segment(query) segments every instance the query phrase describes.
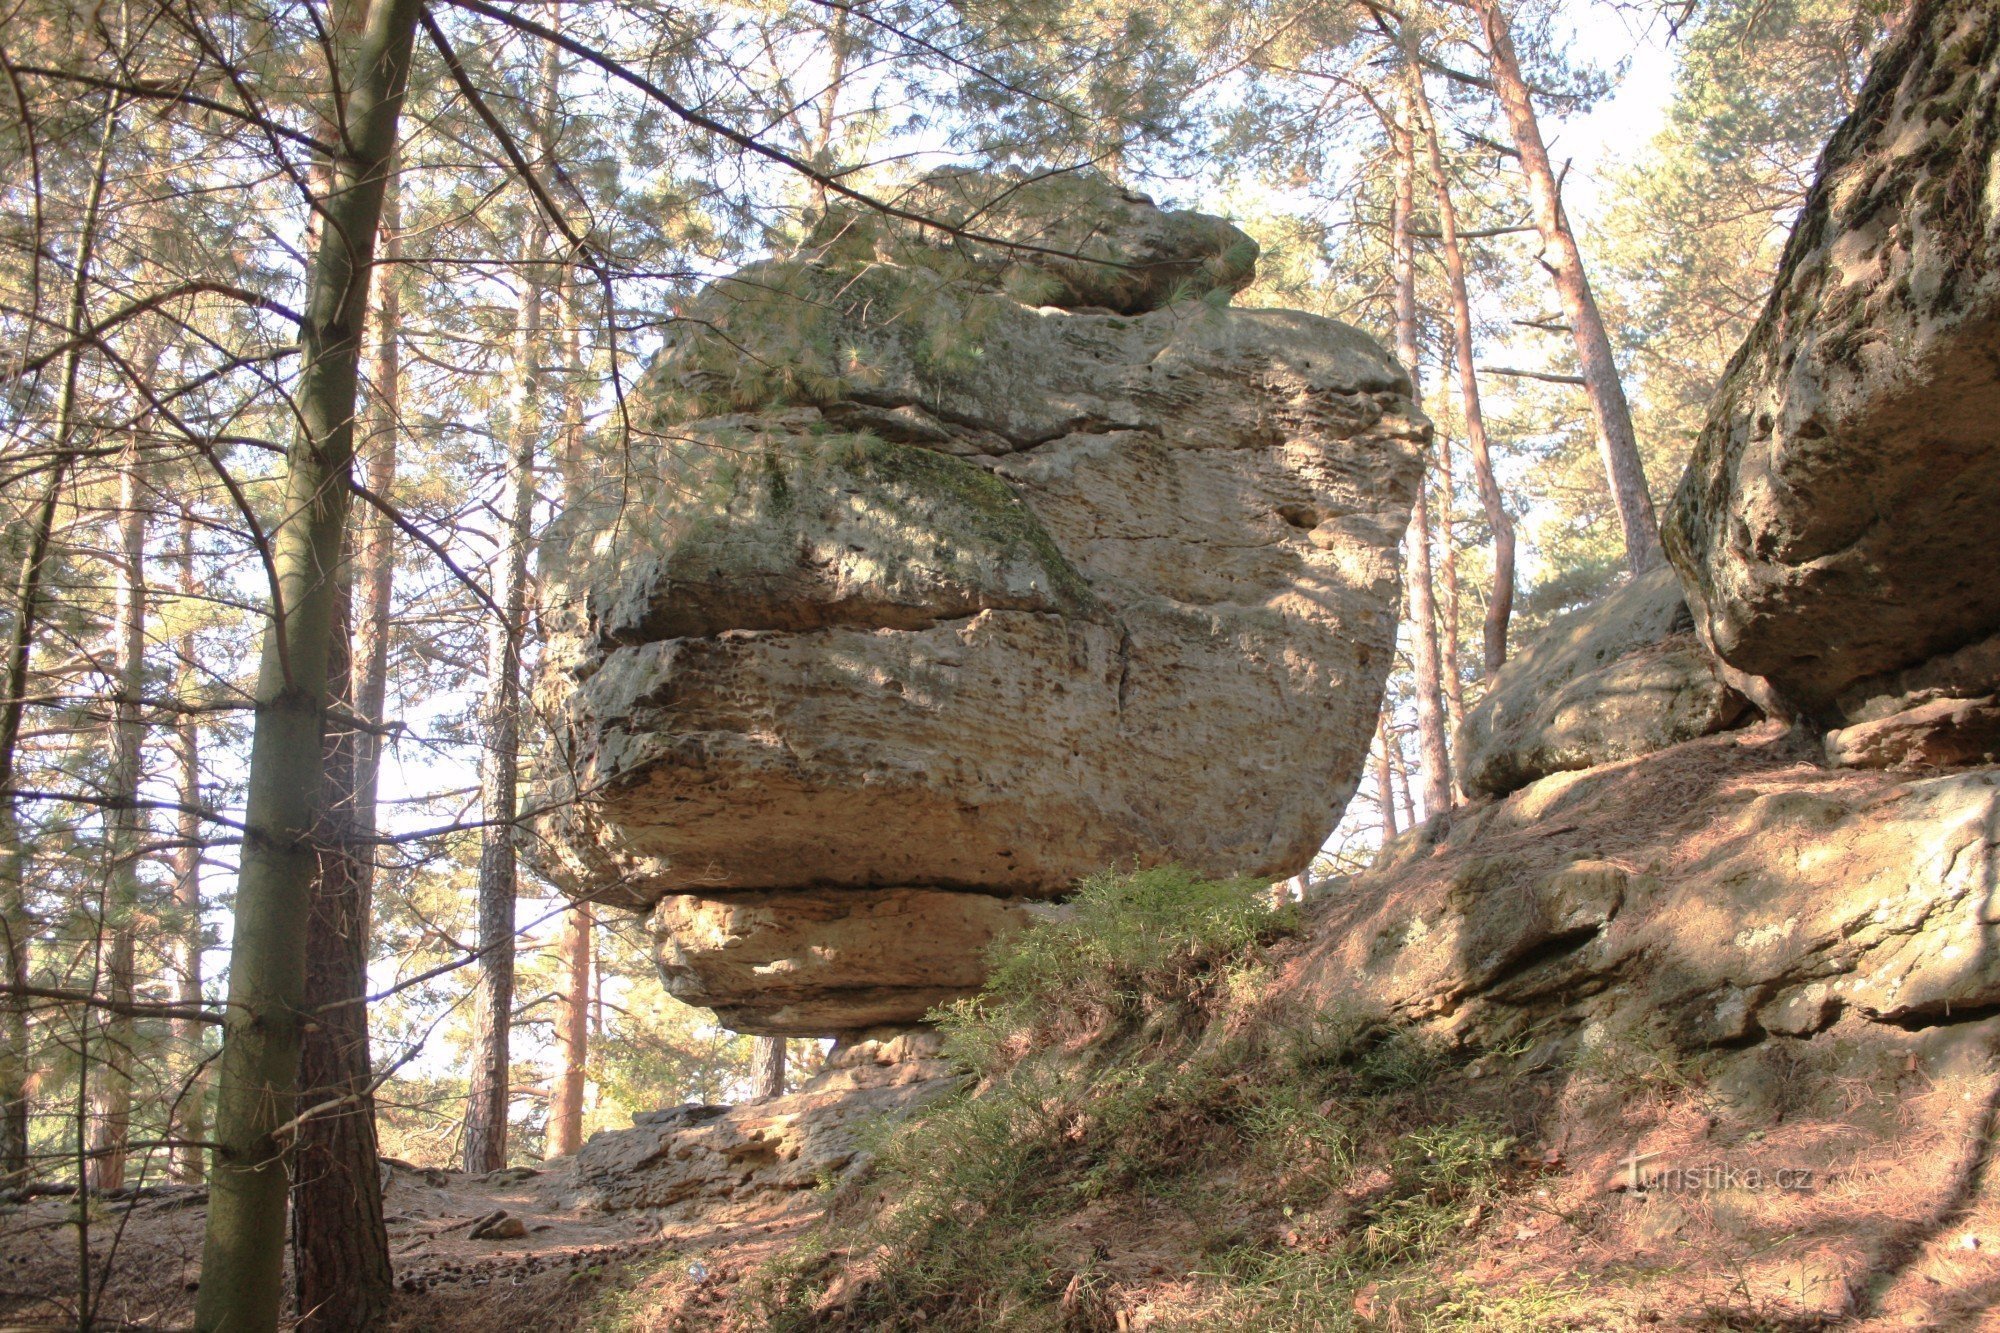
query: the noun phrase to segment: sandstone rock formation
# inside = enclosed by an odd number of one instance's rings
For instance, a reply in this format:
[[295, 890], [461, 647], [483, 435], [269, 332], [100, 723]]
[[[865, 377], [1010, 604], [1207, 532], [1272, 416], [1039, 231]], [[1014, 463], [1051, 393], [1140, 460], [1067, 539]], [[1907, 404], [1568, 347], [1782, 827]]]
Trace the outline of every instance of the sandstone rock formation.
[[[1979, 553], [2000, 500], [2000, 194], [2000, 12], [1984, 0], [1923, 0], [1876, 62], [1852, 115], [1829, 144], [1764, 313], [1730, 367], [1663, 534], [1706, 638], [1729, 664], [1768, 681], [1794, 709], [1823, 726], [1856, 720], [1840, 701], [1871, 681], [1990, 638], [2000, 629], [2000, 564]], [[1972, 687], [1970, 696], [1992, 693], [1997, 675]]]
[[1032, 900], [1062, 895], [1079, 875], [1116, 863], [1180, 861], [1209, 874], [1288, 875], [1315, 853], [1356, 782], [1392, 650], [1399, 591], [1397, 555], [1429, 426], [1411, 406], [1406, 373], [1366, 335], [1326, 318], [1226, 304], [1250, 275], [1252, 243], [1219, 219], [1163, 212], [1094, 178], [1038, 182], [952, 175], [921, 185], [909, 202], [962, 223], [973, 238], [837, 213], [800, 256], [752, 265], [703, 294], [639, 391], [623, 467], [564, 516], [543, 551], [545, 625], [552, 631], [541, 698], [553, 735], [539, 785], [543, 866], [571, 892], [642, 910], [671, 897], [658, 919], [675, 994], [724, 1007], [741, 1030], [801, 1033], [904, 1020], [979, 978], [978, 952]]
[[2000, 1005], [2000, 950], [1993, 936], [1992, 899], [2000, 878], [2000, 772], [1990, 767], [1924, 778], [1821, 769], [1774, 725], [1710, 737], [1628, 762], [1545, 778], [1497, 804], [1466, 810], [1438, 842], [1407, 835], [1370, 872], [1342, 881], [1315, 933], [1314, 985], [1417, 1021], [1441, 1021], [1466, 1040], [1493, 1046], [1526, 1033], [1570, 1043], [1632, 1038], [1683, 1051], [1742, 1045], [1772, 1034], [1805, 1037], [1846, 1021], [1857, 1031], [1915, 1029], [1978, 1017]]
[[1673, 570], [1663, 568], [1641, 575], [1589, 606], [1562, 616], [1511, 658], [1493, 680], [1486, 695], [1466, 713], [1457, 746], [1461, 784], [1468, 793], [1504, 795], [1554, 772], [1579, 770], [1648, 753], [1725, 728], [1746, 712], [1747, 703], [1718, 679], [1711, 658], [1695, 637], [1693, 621]]
[[932, 889], [844, 889], [830, 895], [781, 890], [663, 898], [649, 918], [661, 972], [674, 994], [697, 995], [731, 1028], [804, 1036], [910, 1021], [939, 1004], [977, 989], [984, 979], [987, 948], [1025, 925], [1039, 905], [978, 893]]

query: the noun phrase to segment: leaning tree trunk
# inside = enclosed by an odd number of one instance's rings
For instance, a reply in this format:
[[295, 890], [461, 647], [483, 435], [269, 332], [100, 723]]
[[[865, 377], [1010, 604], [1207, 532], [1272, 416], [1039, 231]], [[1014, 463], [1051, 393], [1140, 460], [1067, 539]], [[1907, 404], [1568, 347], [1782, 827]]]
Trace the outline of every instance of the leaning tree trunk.
[[[1424, 808], [1427, 819], [1451, 810], [1452, 785], [1436, 628], [1425, 475], [1419, 477], [1409, 536], [1410, 556], [1409, 607], [1418, 728], [1424, 774]], [[1400, 115], [1392, 128], [1395, 153], [1395, 197], [1392, 218], [1392, 255], [1394, 271], [1397, 351], [1412, 376], [1412, 397], [1421, 401], [1413, 239], [1410, 234], [1414, 205], [1414, 139], [1406, 118]]]
[[136, 432], [120, 458], [117, 591], [113, 625], [117, 679], [105, 791], [107, 817], [106, 880], [100, 947], [104, 948], [101, 990], [114, 1007], [99, 1024], [100, 1061], [84, 1067], [91, 1080], [88, 1186], [99, 1191], [121, 1188], [125, 1181], [132, 1101], [132, 1071], [136, 1033], [130, 1007], [133, 1003], [140, 860], [146, 822], [138, 804], [145, 728], [140, 706], [145, 684], [145, 625], [147, 596], [145, 580], [146, 498]]
[[1544, 261], [1551, 272], [1572, 332], [1585, 389], [1597, 424], [1600, 453], [1623, 532], [1628, 567], [1636, 574], [1656, 567], [1664, 561], [1657, 519], [1637, 446], [1629, 408], [1610, 343], [1587, 276], [1581, 253], [1561, 204], [1557, 179], [1548, 155], [1530, 93], [1515, 51], [1509, 21], [1497, 0], [1469, 0], [1479, 18], [1487, 42], [1495, 91], [1506, 115], [1523, 170], [1535, 222], [1545, 247]]
[[753, 1040], [753, 1098], [760, 1102], [770, 1100], [784, 1095], [786, 1080], [787, 1044], [785, 1037], [759, 1036]]
[[[326, 791], [308, 925], [308, 958], [301, 1006], [308, 1018], [301, 1044], [299, 1080], [303, 1112], [293, 1153], [291, 1211], [297, 1328], [313, 1333], [341, 1333], [373, 1327], [386, 1311], [393, 1283], [384, 1224], [365, 1004], [369, 923], [367, 848], [357, 837], [356, 730], [340, 724], [327, 730], [323, 747]], [[346, 629], [351, 594], [344, 587], [338, 597], [328, 676], [331, 697], [345, 700], [350, 693], [352, 666]]]
[[474, 1048], [464, 1138], [464, 1169], [479, 1173], [505, 1166], [510, 1078], [509, 1043], [514, 985], [517, 866], [514, 842], [520, 749], [522, 636], [525, 622], [526, 560], [532, 525], [539, 418], [543, 235], [538, 226], [530, 237], [514, 351], [515, 385], [510, 413], [512, 501], [493, 594], [501, 615], [489, 628], [484, 751], [482, 757], [482, 844], [478, 876], [478, 941], [480, 964], [474, 1021]]
[[[314, 840], [323, 816], [327, 671], [337, 631], [338, 571], [348, 511], [359, 354], [380, 211], [396, 137], [420, 0], [375, 0], [349, 57], [338, 61], [344, 72], [345, 130], [325, 203], [301, 331], [304, 355], [294, 403], [300, 428], [285, 469], [283, 517], [269, 537], [277, 584], [263, 644], [219, 1079], [211, 1194], [195, 1318], [199, 1330], [254, 1330], [275, 1327], [281, 1306], [287, 1177], [282, 1131], [296, 1104], [310, 891], [319, 861]], [[336, 36], [336, 54], [349, 55], [349, 38]]]
[[1439, 230], [1445, 259], [1453, 316], [1454, 352], [1463, 418], [1477, 486], [1494, 545], [1494, 579], [1483, 628], [1483, 669], [1490, 678], [1505, 662], [1515, 583], [1516, 540], [1512, 520], [1506, 511], [1491, 459], [1475, 365], [1470, 312], [1464, 260], [1459, 238], [1456, 208], [1421, 72], [1413, 56], [1407, 63], [1409, 85], [1427, 143], [1427, 155], [1439, 211]]

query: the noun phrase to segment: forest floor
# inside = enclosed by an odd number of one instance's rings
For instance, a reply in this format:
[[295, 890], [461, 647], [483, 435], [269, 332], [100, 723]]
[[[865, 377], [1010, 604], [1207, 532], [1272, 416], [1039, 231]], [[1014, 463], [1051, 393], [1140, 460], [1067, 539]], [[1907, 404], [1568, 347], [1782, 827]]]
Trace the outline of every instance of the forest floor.
[[[393, 1330], [548, 1330], [588, 1327], [642, 1302], [651, 1328], [680, 1325], [679, 1312], [727, 1302], [736, 1283], [796, 1238], [820, 1213], [810, 1194], [716, 1221], [672, 1223], [647, 1210], [612, 1212], [577, 1207], [563, 1195], [561, 1172], [515, 1168], [482, 1176], [385, 1164], [387, 1229], [397, 1284], [387, 1327]], [[191, 1325], [205, 1218], [206, 1191], [168, 1185], [135, 1200], [93, 1203], [90, 1212], [91, 1327], [173, 1329]], [[79, 1328], [79, 1239], [74, 1199], [48, 1196], [0, 1212], [0, 1333]], [[521, 1223], [522, 1235], [474, 1238], [479, 1223], [500, 1211]]]

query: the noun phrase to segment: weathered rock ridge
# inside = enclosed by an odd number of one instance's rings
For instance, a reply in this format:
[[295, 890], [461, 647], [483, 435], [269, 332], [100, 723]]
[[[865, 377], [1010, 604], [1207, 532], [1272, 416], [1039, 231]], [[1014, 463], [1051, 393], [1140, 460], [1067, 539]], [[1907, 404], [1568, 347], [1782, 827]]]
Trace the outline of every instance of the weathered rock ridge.
[[1469, 794], [1504, 795], [1550, 774], [1584, 769], [1653, 752], [1731, 726], [1748, 711], [1747, 702], [1718, 678], [1714, 662], [1696, 638], [1692, 617], [1672, 569], [1659, 569], [1639, 576], [1590, 605], [1564, 615], [1514, 655], [1494, 677], [1484, 697], [1466, 713], [1456, 747], [1461, 783]]
[[[1792, 710], [1823, 726], [1859, 721], [1858, 701], [1896, 692], [1886, 678], [1991, 640], [2000, 629], [2000, 565], [1980, 548], [2000, 501], [2000, 77], [2000, 11], [1985, 0], [1924, 0], [1875, 63], [1854, 111], [1829, 144], [1762, 317], [1730, 366], [1664, 529], [1703, 634], [1728, 664], [1768, 683]], [[1970, 698], [1992, 693], [2000, 674], [1959, 682]]]
[[2000, 772], [1988, 766], [1923, 778], [1827, 770], [1780, 726], [1768, 725], [1686, 743], [1642, 758], [1544, 778], [1504, 800], [1462, 810], [1444, 831], [1427, 825], [1391, 846], [1374, 869], [1341, 883], [1328, 919], [1314, 929], [1325, 987], [1366, 998], [1412, 1020], [1441, 1021], [1485, 1045], [1528, 1031], [1589, 1041], [1641, 1032], [1682, 1051], [1741, 1044], [1772, 1034], [1807, 1037], [1844, 1020], [1911, 1030], [1983, 1015], [2000, 1005], [2000, 953], [1993, 936], [1993, 896], [2000, 887]]
[[1292, 873], [1315, 853], [1355, 785], [1392, 653], [1399, 589], [1398, 552], [1429, 427], [1410, 402], [1408, 376], [1375, 342], [1345, 324], [1293, 312], [1230, 308], [1227, 297], [1249, 279], [1254, 245], [1220, 219], [1161, 211], [1094, 178], [1033, 182], [953, 175], [926, 182], [909, 201], [988, 240], [835, 214], [801, 255], [753, 265], [707, 290], [633, 399], [639, 424], [618, 477], [571, 506], [544, 547], [544, 616], [551, 640], [540, 697], [553, 734], [539, 784], [543, 866], [571, 892], [642, 910], [669, 898], [656, 919], [674, 993], [723, 1008], [742, 1030], [805, 1033], [905, 1021], [978, 980], [982, 949], [1021, 914], [1011, 902], [1051, 898], [1105, 865], [1176, 860], [1211, 875]]
[[635, 1116], [632, 1128], [595, 1133], [546, 1187], [567, 1204], [610, 1211], [649, 1208], [670, 1219], [714, 1222], [752, 1211], [764, 1217], [797, 1209], [814, 1213], [823, 1202], [814, 1192], [865, 1165], [864, 1131], [917, 1111], [968, 1081], [940, 1054], [937, 1034], [927, 1032], [873, 1032], [836, 1046], [824, 1068], [796, 1092], [765, 1101], [736, 1105], [689, 1104]]

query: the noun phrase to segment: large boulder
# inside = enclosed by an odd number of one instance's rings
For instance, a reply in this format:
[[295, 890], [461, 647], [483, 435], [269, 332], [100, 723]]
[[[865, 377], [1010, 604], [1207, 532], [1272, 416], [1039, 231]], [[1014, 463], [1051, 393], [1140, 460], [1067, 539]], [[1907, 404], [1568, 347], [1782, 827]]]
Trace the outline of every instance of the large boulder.
[[1986, 0], [1920, 0], [1876, 62], [1852, 114], [1829, 143], [1763, 314], [1730, 366], [1663, 533], [1706, 638], [1728, 664], [1768, 683], [1796, 713], [1825, 726], [1845, 720], [1839, 700], [1861, 683], [1950, 653], [2000, 632], [2000, 572], [1985, 525], [2000, 507], [2000, 115], [2000, 10]]
[[[1206, 874], [1284, 876], [1307, 864], [1353, 791], [1393, 650], [1402, 538], [1428, 433], [1403, 370], [1368, 336], [1327, 318], [1226, 305], [1247, 274], [1246, 237], [1215, 218], [1165, 212], [1091, 177], [1065, 182], [1055, 222], [1034, 227], [1019, 181], [977, 178], [1007, 205], [960, 218], [975, 242], [857, 215], [829, 218], [804, 254], [753, 265], [702, 294], [636, 394], [619, 465], [560, 519], [543, 550], [544, 618], [551, 635], [540, 697], [551, 731], [539, 785], [541, 862], [572, 893], [641, 910], [681, 894], [658, 918], [674, 993], [723, 1007], [742, 1030], [801, 1033], [917, 1018], [927, 1003], [977, 984], [984, 945], [1020, 917], [1004, 903], [1063, 895], [1080, 875], [1116, 863], [1181, 861]], [[1087, 264], [1000, 244], [1023, 236], [1084, 251]], [[975, 182], [955, 175], [923, 188], [962, 200]], [[984, 896], [947, 910], [940, 893]]]
[[1592, 604], [1562, 616], [1513, 656], [1493, 679], [1486, 695], [1465, 714], [1458, 741], [1461, 786], [1473, 794], [1505, 795], [1549, 774], [1629, 759], [1723, 729], [1747, 712], [1747, 702], [1718, 678], [1711, 658], [1696, 638], [1692, 617], [1673, 571], [1665, 568], [1640, 575]]

